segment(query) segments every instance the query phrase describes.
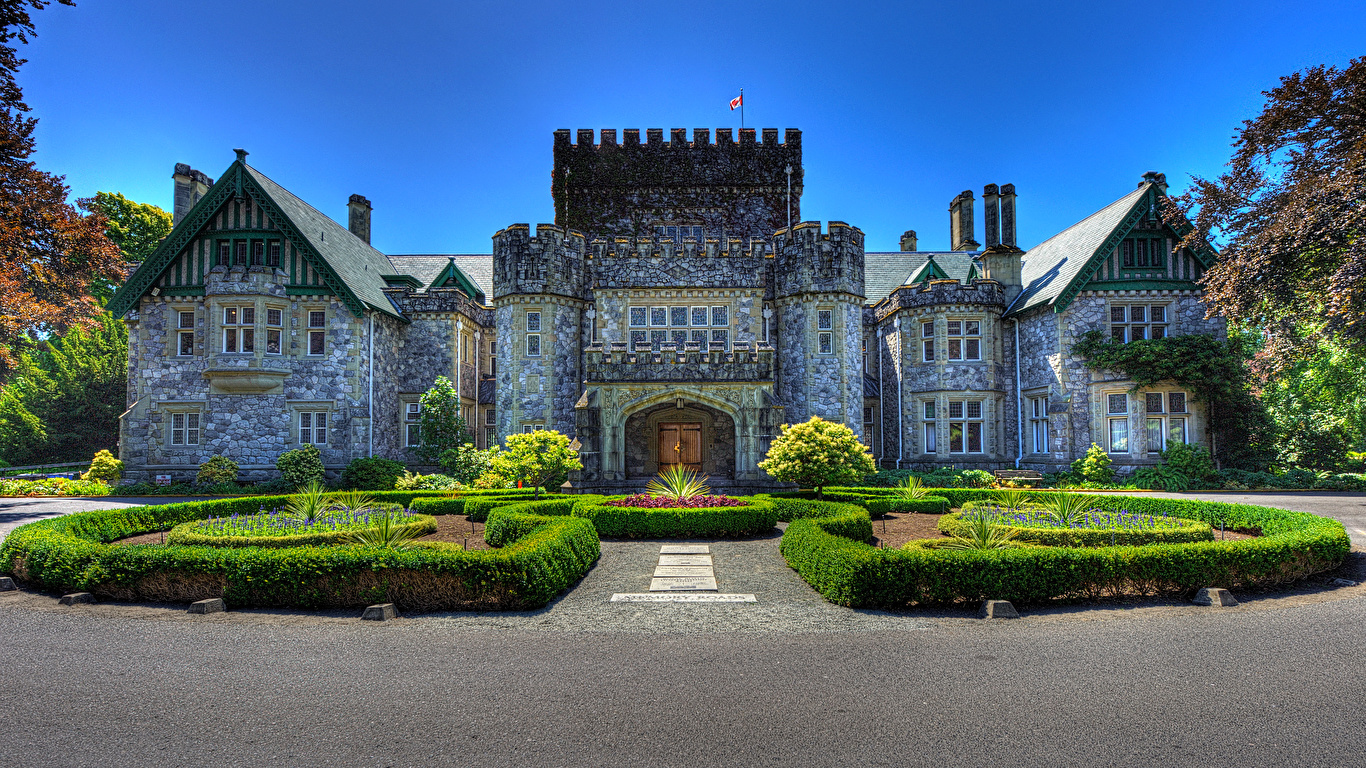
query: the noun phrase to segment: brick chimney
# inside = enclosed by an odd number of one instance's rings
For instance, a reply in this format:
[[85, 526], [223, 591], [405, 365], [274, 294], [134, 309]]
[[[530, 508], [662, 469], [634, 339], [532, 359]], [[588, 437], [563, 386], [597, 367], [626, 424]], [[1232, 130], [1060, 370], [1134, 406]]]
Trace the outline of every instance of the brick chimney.
[[174, 167], [173, 225], [178, 223], [208, 191], [215, 181], [205, 174], [191, 168], [188, 164], [177, 163]]
[[348, 208], [348, 230], [369, 245], [371, 239], [371, 218], [372, 206], [369, 200], [358, 194], [354, 194], [349, 197]]
[[981, 258], [985, 278], [999, 282], [1004, 286], [1007, 300], [1013, 300], [1022, 290], [1022, 251], [1015, 245], [1015, 189], [1013, 184], [998, 185], [988, 184], [985, 188], [987, 245]]
[[900, 238], [900, 250], [903, 252], [913, 252], [917, 250], [918, 240], [916, 230], [906, 230]]
[[999, 191], [997, 184], [987, 184], [984, 188], [983, 198], [984, 212], [985, 244], [987, 248], [1000, 244], [1000, 224]]
[[951, 217], [951, 250], [958, 251], [970, 251], [977, 250], [981, 245], [974, 239], [975, 229], [973, 218], [974, 196], [970, 190], [965, 190], [951, 201], [949, 210]]

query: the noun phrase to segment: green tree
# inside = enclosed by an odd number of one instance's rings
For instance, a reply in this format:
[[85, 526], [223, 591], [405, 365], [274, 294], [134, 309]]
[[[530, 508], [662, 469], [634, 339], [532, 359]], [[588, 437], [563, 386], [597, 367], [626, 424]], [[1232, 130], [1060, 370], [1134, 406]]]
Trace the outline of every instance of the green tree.
[[464, 485], [470, 485], [490, 468], [492, 460], [499, 452], [499, 447], [495, 446], [485, 450], [479, 450], [472, 444], [467, 443], [445, 451], [440, 458], [443, 473]]
[[1347, 467], [1347, 452], [1361, 449], [1366, 443], [1366, 354], [1333, 340], [1320, 341], [1305, 357], [1270, 375], [1262, 388], [1261, 397], [1275, 426], [1279, 462], [1286, 465], [1317, 470], [1341, 471]]
[[472, 441], [466, 422], [460, 414], [460, 402], [452, 383], [447, 377], [439, 376], [421, 398], [419, 425], [420, 445], [415, 451], [422, 459], [430, 464], [438, 464], [446, 451]]
[[773, 442], [759, 467], [780, 481], [797, 483], [801, 488], [815, 488], [818, 499], [823, 497], [823, 488], [828, 485], [855, 482], [876, 470], [871, 454], [855, 433], [843, 424], [812, 417], [808, 422], [795, 425], [782, 425], [780, 434]]
[[[105, 221], [105, 235], [120, 251], [124, 259], [129, 262], [141, 262], [149, 256], [172, 229], [172, 214], [154, 205], [136, 202], [117, 192], [97, 192], [94, 197], [77, 200], [80, 207], [87, 212], [102, 216]], [[118, 285], [112, 281], [96, 280], [91, 289], [103, 305], [111, 298]]]
[[26, 408], [23, 402], [15, 393], [15, 387], [12, 385], [0, 390], [0, 457], [7, 465], [23, 465], [42, 462], [29, 461], [32, 457], [38, 454], [47, 443], [47, 435], [40, 420]]
[[507, 437], [505, 450], [491, 459], [490, 471], [513, 482], [520, 481], [535, 488], [534, 498], [539, 498], [539, 493], [552, 479], [566, 475], [569, 471], [582, 469], [577, 452], [570, 448], [568, 437], [554, 430], [541, 430], [528, 433], [512, 434]]

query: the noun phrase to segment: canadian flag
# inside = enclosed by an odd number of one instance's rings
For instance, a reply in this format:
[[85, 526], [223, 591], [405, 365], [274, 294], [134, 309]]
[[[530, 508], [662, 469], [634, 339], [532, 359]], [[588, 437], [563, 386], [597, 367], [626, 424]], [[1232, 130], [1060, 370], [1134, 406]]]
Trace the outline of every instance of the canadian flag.
[[730, 101], [730, 110], [734, 110], [742, 105], [743, 94], [740, 95]]

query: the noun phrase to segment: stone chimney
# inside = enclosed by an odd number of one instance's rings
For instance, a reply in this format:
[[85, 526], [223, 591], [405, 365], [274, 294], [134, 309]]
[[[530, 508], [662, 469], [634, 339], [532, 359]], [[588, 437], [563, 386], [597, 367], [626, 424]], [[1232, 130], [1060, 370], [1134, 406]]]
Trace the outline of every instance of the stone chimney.
[[1000, 232], [999, 192], [997, 184], [987, 184], [984, 188], [983, 200], [984, 210], [985, 244], [987, 248], [1001, 243]]
[[1149, 171], [1144, 174], [1140, 186], [1144, 183], [1152, 183], [1156, 185], [1161, 193], [1165, 194], [1167, 190], [1168, 186], [1165, 175], [1166, 174], [1153, 171]]
[[981, 245], [974, 239], [975, 229], [973, 218], [974, 196], [970, 190], [965, 190], [956, 197], [951, 203], [949, 211], [951, 215], [951, 250], [958, 251], [970, 251], [977, 250]]
[[349, 197], [348, 208], [348, 230], [369, 245], [371, 239], [371, 218], [372, 206], [369, 200], [358, 194], [354, 194]]
[[916, 230], [906, 230], [900, 238], [900, 250], [903, 252], [913, 252], [917, 250], [918, 240]]
[[1017, 248], [1016, 231], [1016, 209], [1015, 205], [1016, 197], [1014, 184], [1003, 184], [1000, 189], [1000, 224], [1001, 244], [1014, 248]]
[[174, 167], [173, 225], [178, 223], [208, 191], [215, 181], [202, 172], [192, 169], [188, 164], [177, 163]]
[[985, 187], [987, 245], [981, 258], [985, 278], [999, 282], [1004, 286], [1007, 301], [1012, 301], [1022, 290], [1022, 251], [1016, 246], [1015, 219], [1015, 189], [1013, 184], [998, 185], [990, 184]]

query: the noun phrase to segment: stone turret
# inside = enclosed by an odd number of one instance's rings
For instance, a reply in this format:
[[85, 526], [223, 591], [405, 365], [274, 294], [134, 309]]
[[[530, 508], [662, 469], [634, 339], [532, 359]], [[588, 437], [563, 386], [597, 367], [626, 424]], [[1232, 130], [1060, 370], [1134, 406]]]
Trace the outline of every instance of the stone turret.
[[551, 224], [538, 224], [534, 237], [528, 224], [512, 224], [493, 235], [493, 254], [494, 260], [493, 293], [495, 299], [511, 294], [548, 294], [585, 299], [584, 259], [587, 245], [583, 234]]
[[774, 266], [780, 376], [777, 382], [779, 397], [786, 409], [784, 418], [793, 424], [815, 416], [845, 424], [857, 433], [862, 433], [863, 386], [861, 368], [864, 279], [864, 235], [858, 228], [834, 220], [823, 233], [819, 222], [803, 222], [790, 229], [779, 230], [774, 236]]

